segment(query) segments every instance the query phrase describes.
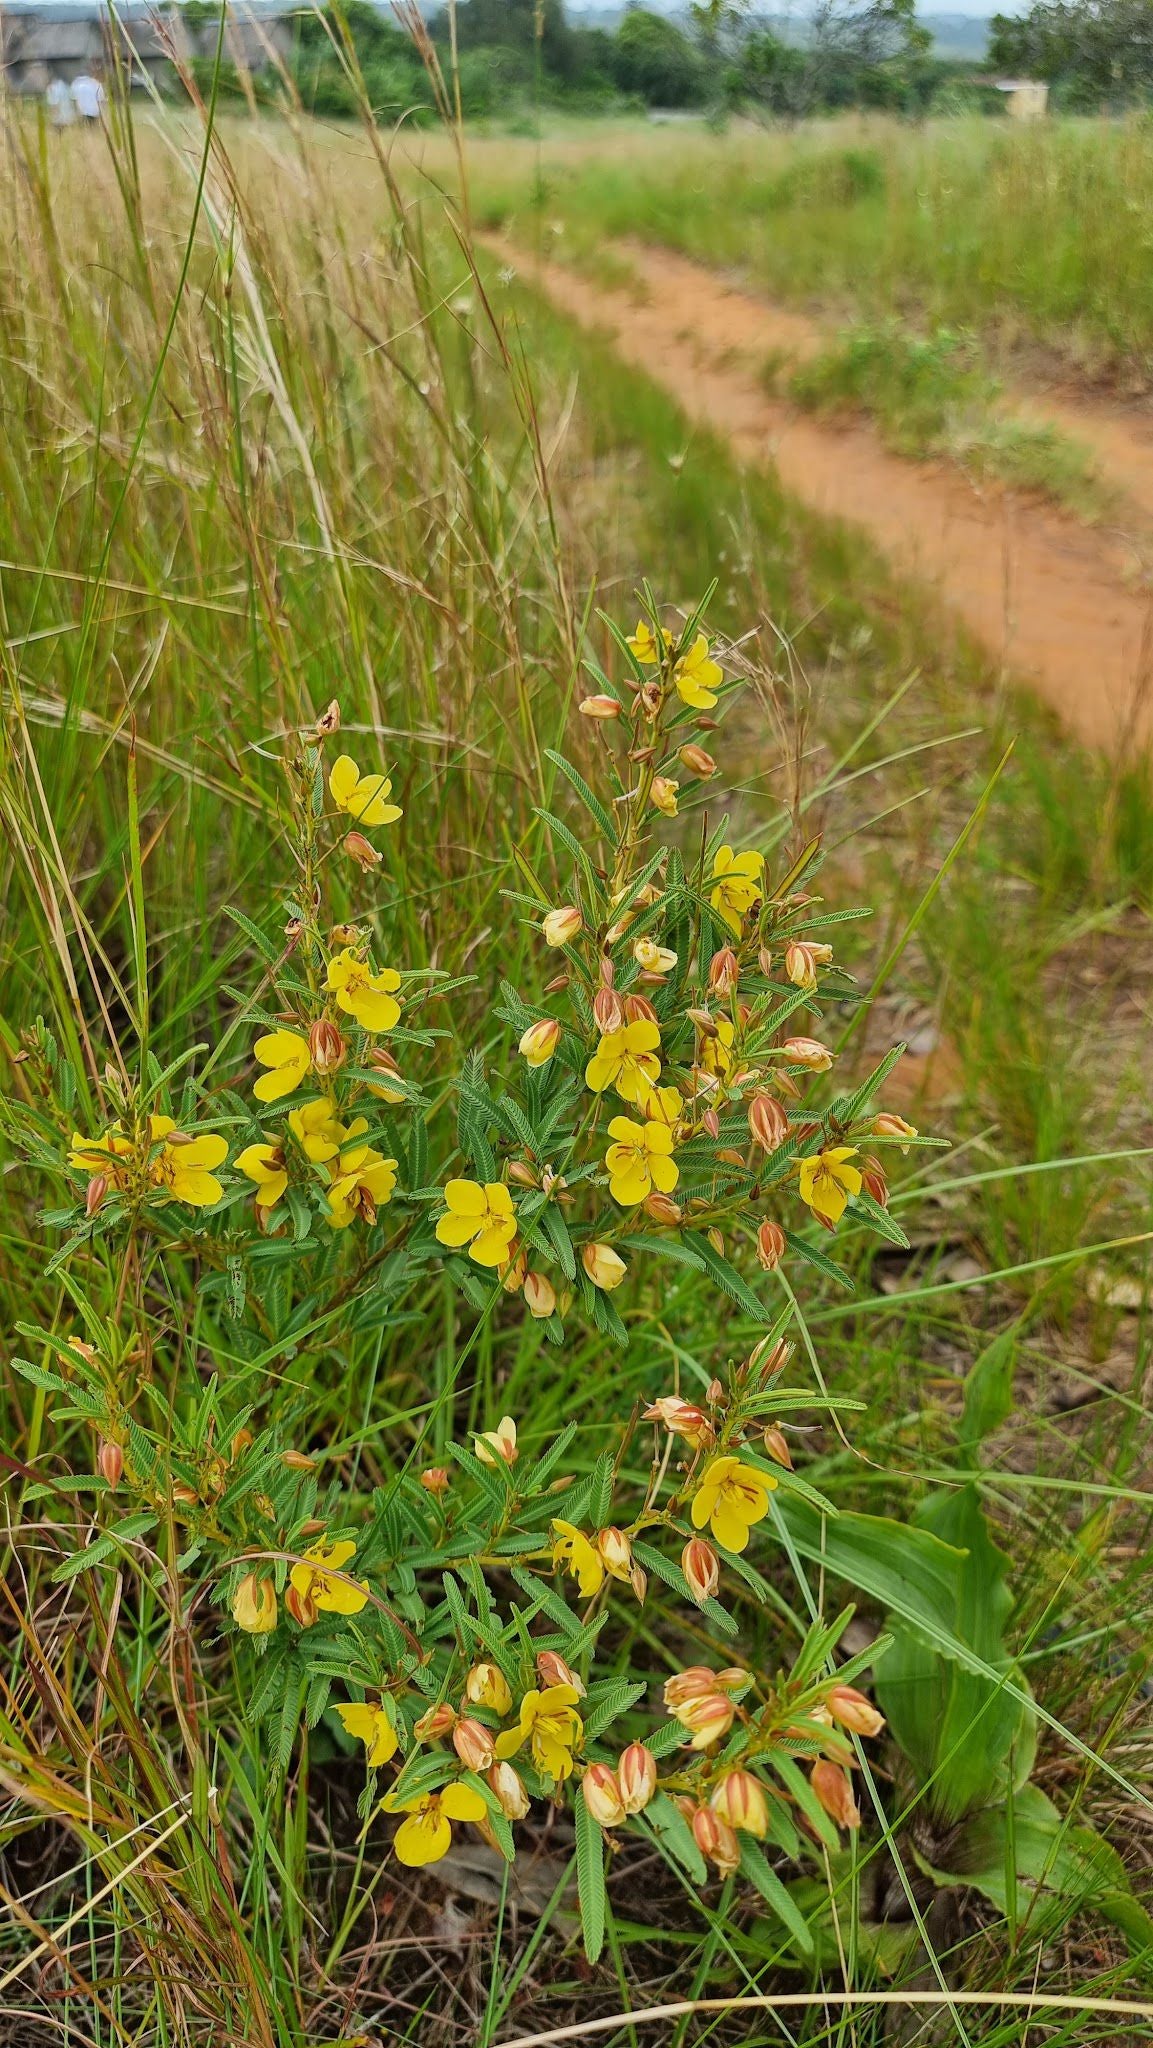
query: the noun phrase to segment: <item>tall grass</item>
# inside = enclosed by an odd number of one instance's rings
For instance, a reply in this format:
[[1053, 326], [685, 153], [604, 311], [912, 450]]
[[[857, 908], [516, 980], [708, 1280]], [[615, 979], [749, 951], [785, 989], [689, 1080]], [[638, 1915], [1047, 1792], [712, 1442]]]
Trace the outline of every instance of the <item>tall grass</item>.
[[[658, 395], [464, 252], [440, 210], [373, 140], [296, 125], [136, 128], [104, 142], [9, 122], [0, 172], [0, 324], [6, 432], [0, 445], [0, 596], [3, 606], [3, 1042], [19, 1092], [27, 1026], [42, 1013], [95, 1097], [105, 1047], [132, 1048], [140, 1023], [129, 774], [138, 777], [150, 1037], [159, 1058], [227, 1038], [257, 960], [222, 905], [263, 905], [283, 855], [272, 744], [338, 696], [345, 724], [399, 764], [404, 802], [392, 909], [411, 964], [464, 969], [498, 935], [513, 979], [522, 944], [500, 892], [508, 850], [551, 858], [533, 809], [550, 787], [545, 751], [565, 730], [592, 591], [622, 615], [646, 569], [689, 597], [719, 569], [721, 622], [756, 626], [770, 682], [745, 728], [748, 804], [773, 798], [827, 835], [836, 874], [879, 891], [878, 919], [848, 949], [862, 987], [899, 956], [905, 1008], [883, 988], [879, 1018], [947, 1047], [946, 1100], [931, 1113], [960, 1143], [956, 1161], [927, 1173], [929, 1218], [911, 1260], [877, 1260], [862, 1308], [823, 1302], [811, 1331], [822, 1372], [868, 1406], [851, 1448], [826, 1425], [804, 1438], [805, 1471], [846, 1505], [899, 1514], [954, 1470], [961, 1377], [999, 1331], [1019, 1341], [1018, 1400], [981, 1482], [1012, 1556], [1017, 1629], [1052, 1730], [1044, 1781], [1126, 1845], [1126, 1785], [1148, 1766], [1138, 1662], [1149, 1618], [1145, 1320], [1086, 1292], [1080, 1249], [1148, 1229], [1144, 1188], [1123, 1152], [1146, 1141], [1129, 968], [1153, 870], [1144, 788], [1061, 751], [1043, 720], [1005, 707], [970, 653], [941, 654], [932, 630], [853, 541], [799, 517], [768, 481], [745, 480]], [[458, 1866], [451, 1896], [403, 1888], [355, 1811], [363, 1777], [322, 1726], [283, 1768], [244, 1714], [242, 1664], [135, 1572], [53, 1583], [60, 1543], [87, 1540], [88, 1432], [6, 1371], [4, 1433], [10, 1502], [0, 1726], [3, 1999], [45, 2037], [120, 2043], [308, 2043], [370, 2031], [408, 2041], [493, 2043], [573, 2015], [800, 1982], [774, 1922], [724, 1888], [695, 1896], [666, 1863], [622, 1860], [607, 1961], [592, 1982], [573, 1945], [564, 1827], [543, 1828], [528, 1889]], [[508, 1408], [540, 1436], [575, 1416], [574, 1467], [589, 1466], [606, 1426], [677, 1371], [703, 1389], [717, 1360], [716, 1302], [687, 1275], [661, 1295], [648, 1340], [621, 1361], [590, 1335], [549, 1353], [527, 1322], [461, 1327], [449, 1289], [428, 1287], [415, 1322], [336, 1332], [275, 1359], [269, 1408], [356, 1498], [395, 1471], [423, 1434], [427, 1456]], [[1131, 1974], [1123, 1944], [1086, 1914], [1055, 1961], [973, 1901], [889, 1961], [898, 1987], [932, 1966], [978, 1988], [1118, 1988]], [[66, 1333], [74, 1305], [45, 1263], [38, 1183], [9, 1157], [0, 1268], [5, 1346], [15, 1320]], [[851, 1971], [872, 1983], [859, 1927], [924, 1910], [930, 1893], [904, 1836], [895, 1863], [883, 1835], [834, 1884]], [[251, 1362], [187, 1273], [163, 1309], [164, 1343], [195, 1362], [176, 1390], [174, 1421], [187, 1425], [210, 1374], [244, 1376]], [[766, 1668], [825, 1589], [784, 1564], [748, 1612], [748, 1657]], [[665, 1640], [655, 1600], [610, 1639], [622, 1673], [634, 1649], [689, 1658], [697, 1638]], [[443, 1026], [475, 1046], [500, 1037], [486, 985], [461, 994]], [[774, 2022], [720, 2015], [681, 2024], [673, 2040], [775, 2040]], [[1051, 2040], [1117, 2040], [1115, 2020], [1084, 2014], [1048, 2023]], [[962, 2021], [969, 2041], [1019, 2040], [1015, 2017], [977, 2012]], [[1011, 723], [1021, 734], [978, 833], [967, 835]], [[1055, 1373], [1081, 1392], [1106, 1379], [1088, 1419], [1049, 1400]], [[815, 1995], [797, 2039], [854, 2038]], [[1136, 1244], [1095, 1254], [1111, 1285], [1144, 1273]], [[895, 1815], [906, 1792], [882, 1783], [879, 1809]]]

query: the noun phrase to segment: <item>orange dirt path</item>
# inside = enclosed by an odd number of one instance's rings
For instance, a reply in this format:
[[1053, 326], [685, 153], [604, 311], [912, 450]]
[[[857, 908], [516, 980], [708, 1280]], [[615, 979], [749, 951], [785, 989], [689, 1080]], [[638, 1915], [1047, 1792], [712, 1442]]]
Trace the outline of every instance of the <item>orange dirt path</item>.
[[[820, 330], [802, 315], [773, 307], [687, 259], [628, 243], [623, 249], [645, 292], [600, 287], [566, 268], [493, 238], [489, 247], [578, 323], [608, 332], [620, 356], [666, 389], [691, 421], [726, 437], [741, 463], [774, 467], [786, 492], [817, 513], [864, 529], [900, 575], [927, 586], [1005, 671], [1028, 682], [1081, 740], [1114, 753], [1153, 740], [1153, 592], [1144, 587], [1139, 540], [1113, 529], [1093, 528], [1042, 502], [994, 485], [977, 487], [949, 465], [922, 464], [888, 453], [869, 426], [821, 423], [765, 390], [758, 368], [771, 353], [810, 354]], [[1031, 412], [1075, 432], [1098, 455], [1103, 476], [1126, 489], [1139, 525], [1146, 510], [1153, 524], [1153, 444], [1127, 431], [1124, 412], [1093, 404], [1074, 410], [1032, 401]]]

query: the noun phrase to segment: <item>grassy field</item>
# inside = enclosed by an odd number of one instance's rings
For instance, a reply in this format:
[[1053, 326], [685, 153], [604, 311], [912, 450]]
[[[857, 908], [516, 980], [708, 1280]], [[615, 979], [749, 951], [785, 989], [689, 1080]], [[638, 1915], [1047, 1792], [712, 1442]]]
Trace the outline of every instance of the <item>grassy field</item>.
[[1039, 346], [1067, 369], [1146, 387], [1153, 359], [1153, 292], [1138, 222], [1147, 211], [1153, 184], [1153, 146], [1146, 121], [1054, 121], [1030, 127], [979, 119], [934, 121], [915, 127], [878, 117], [810, 123], [792, 131], [761, 132], [742, 125], [722, 134], [683, 124], [655, 130], [625, 123], [589, 133], [482, 141], [474, 151], [473, 194], [479, 220], [559, 237], [566, 252], [593, 256], [604, 239], [632, 235], [741, 272], [775, 294], [838, 315], [972, 329], [997, 356]]
[[[3, 637], [4, 1226], [0, 1239], [6, 1532], [0, 1697], [0, 1989], [16, 2042], [312, 2044], [370, 2038], [493, 2047], [602, 2017], [613, 2044], [912, 2041], [1114, 2043], [1141, 2038], [1150, 1980], [1148, 1057], [1153, 831], [1145, 773], [1084, 757], [894, 584], [861, 544], [815, 523], [681, 420], [668, 401], [457, 239], [438, 192], [369, 135], [240, 122], [45, 139], [12, 121], [0, 160], [0, 603]], [[600, 614], [631, 633], [647, 578], [676, 630], [716, 578], [707, 627], [734, 687], [701, 738], [722, 764], [667, 822], [653, 937], [683, 929], [677, 981], [647, 984], [666, 1037], [709, 1066], [683, 978], [712, 928], [705, 844], [763, 850], [787, 909], [767, 969], [744, 932], [739, 987], [839, 1053], [836, 1083], [798, 1071], [773, 1097], [805, 1146], [898, 1041], [911, 1052], [873, 1099], [950, 1148], [880, 1147], [892, 1207], [856, 1206], [832, 1237], [787, 1189], [757, 1198], [738, 1072], [682, 1154], [687, 1186], [711, 1143], [698, 1230], [645, 1252], [572, 1134], [567, 1199], [534, 1211], [512, 1169], [549, 1111], [557, 1069], [593, 1050], [589, 934], [633, 975], [614, 885], [639, 853], [652, 749], [614, 747], [575, 705], [589, 690], [647, 680]], [[1013, 154], [1049, 143], [967, 130], [791, 144], [801, 166], [874, 152], [881, 189], [765, 214], [784, 143], [656, 137], [642, 172], [604, 135], [540, 157], [544, 211], [597, 234], [639, 230], [742, 263], [780, 289], [903, 305], [978, 324], [998, 306], [1048, 340], [1075, 299], [1094, 361], [1143, 363], [1143, 285], [1126, 243], [1114, 344], [1089, 275], [1106, 255], [1068, 203], [1106, 145], [1074, 135], [1061, 200]], [[356, 1044], [334, 1076], [399, 1162], [396, 1196], [333, 1233], [320, 1178], [252, 1093], [254, 1036], [323, 1018]], [[532, 1807], [515, 1825], [463, 1750], [415, 1725], [486, 1659], [519, 1700], [543, 1644], [582, 1677], [588, 1741], [565, 1793], [517, 1754]], [[777, 1488], [743, 1559], [722, 1541], [720, 1596], [698, 1609], [678, 1572], [687, 1512], [655, 1508], [686, 1447], [637, 1415], [675, 1387]], [[1045, 299], [1038, 249], [1015, 297], [977, 257], [949, 304], [918, 209], [895, 203], [932, 161], [984, 193], [990, 158], [1033, 214], [981, 199], [987, 231], [1031, 247], [1042, 203], [1063, 219]], [[669, 1795], [603, 1834], [580, 1778], [640, 1742], [695, 1814], [738, 1764], [772, 1793], [768, 1834], [691, 1828]], [[504, 1181], [558, 1310], [540, 1317], [432, 1231], [448, 1180]], [[364, 944], [405, 975], [403, 1024], [387, 1031], [410, 1103], [364, 1098], [383, 1070], [325, 994], [329, 962]], [[671, 1747], [661, 1685], [698, 1665], [753, 1674], [733, 1733], [703, 1752]], [[382, 1792], [437, 1796], [451, 1778], [488, 1811], [427, 1871], [403, 1863]], [[385, 862], [346, 860], [326, 776], [339, 751], [391, 775], [402, 818], [367, 833]], [[221, 1205], [180, 1210], [181, 1149], [146, 1131], [163, 1101], [227, 1141]], [[543, 1535], [555, 1514], [589, 1531], [624, 1528], [649, 1576], [575, 1586]], [[481, 142], [470, 159], [477, 219], [503, 219], [536, 160], [529, 145]], [[309, 1612], [306, 1551], [324, 1532], [354, 1538], [355, 1613]], [[788, 931], [866, 903], [872, 916], [828, 926], [838, 971], [807, 999], [783, 964]], [[258, 1228], [239, 1154], [266, 1134], [289, 1149], [291, 1187]], [[527, 1082], [517, 1042], [565, 962], [565, 1042]], [[622, 1245], [629, 1276], [607, 1295], [562, 1266], [564, 1234]], [[375, 1774], [337, 1706], [381, 1700], [403, 1741]], [[874, 1739], [825, 1717], [838, 1674], [878, 1697], [890, 1729]], [[579, 896], [588, 929], [565, 955], [542, 947], [538, 913]], [[864, 1824], [834, 1826], [809, 1773], [831, 1746], [834, 1813], [851, 1781]], [[1144, 141], [1126, 129], [1108, 163], [1139, 208]], [[136, 1134], [138, 1185], [91, 1141], [116, 1119]], [[469, 1448], [511, 1415], [522, 1461], [504, 1471]], [[794, 1346], [775, 1389], [745, 1367], [767, 1333]], [[762, 1271], [756, 1217], [780, 1212], [790, 1251]], [[655, 2023], [629, 2016], [671, 2001], [719, 2001]], [[490, 1685], [478, 1725], [508, 1721]]]

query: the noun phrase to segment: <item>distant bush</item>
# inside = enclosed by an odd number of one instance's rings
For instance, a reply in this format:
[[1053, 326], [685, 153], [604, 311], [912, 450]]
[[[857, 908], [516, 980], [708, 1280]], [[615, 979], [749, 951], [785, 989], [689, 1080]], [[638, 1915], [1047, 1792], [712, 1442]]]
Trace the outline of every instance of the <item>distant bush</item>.
[[649, 105], [680, 109], [699, 104], [706, 94], [706, 70], [702, 57], [688, 37], [672, 22], [639, 6], [626, 14], [615, 37], [612, 59], [614, 81], [622, 91], [636, 94]]

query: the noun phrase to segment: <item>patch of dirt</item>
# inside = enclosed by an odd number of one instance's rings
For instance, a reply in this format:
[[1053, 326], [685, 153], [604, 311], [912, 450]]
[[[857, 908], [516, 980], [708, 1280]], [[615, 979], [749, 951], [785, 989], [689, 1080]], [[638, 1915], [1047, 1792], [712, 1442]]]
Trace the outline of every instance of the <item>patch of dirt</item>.
[[819, 422], [765, 389], [759, 372], [767, 357], [812, 352], [820, 331], [801, 315], [770, 306], [687, 259], [627, 243], [624, 253], [644, 292], [597, 286], [558, 263], [540, 262], [505, 240], [488, 244], [504, 263], [532, 278], [556, 306], [583, 325], [608, 332], [620, 356], [669, 391], [690, 420], [726, 438], [741, 462], [774, 467], [786, 491], [817, 514], [861, 527], [901, 576], [925, 585], [1007, 673], [1030, 684], [1080, 740], [1114, 753], [1153, 741], [1153, 589], [1147, 587], [1140, 513], [1147, 510], [1153, 530], [1153, 440], [1128, 431], [1124, 405], [1031, 401], [1032, 415], [1074, 432], [1097, 453], [1106, 482], [1114, 481], [1135, 507], [1134, 533], [1086, 527], [1070, 515], [998, 484], [976, 485], [945, 465], [915, 463], [887, 452], [868, 425]]

